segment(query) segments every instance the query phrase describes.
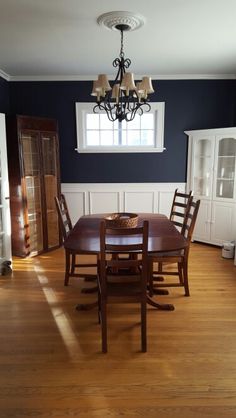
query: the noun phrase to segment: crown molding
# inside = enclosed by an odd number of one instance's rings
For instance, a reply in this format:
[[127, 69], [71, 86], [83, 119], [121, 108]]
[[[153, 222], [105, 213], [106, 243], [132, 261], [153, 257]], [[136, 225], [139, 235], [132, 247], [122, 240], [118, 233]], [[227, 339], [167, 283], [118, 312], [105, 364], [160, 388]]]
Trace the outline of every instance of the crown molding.
[[[216, 79], [214, 80], [221, 79], [236, 79], [236, 74], [222, 74], [218, 75], [214, 74], [180, 74], [174, 75], [151, 75], [152, 80], [191, 80]], [[10, 81], [50, 81], [89, 81], [96, 80], [98, 76], [10, 76], [9, 82]], [[142, 79], [143, 75], [135, 75], [135, 79]], [[114, 78], [114, 74], [112, 75], [108, 75], [108, 79], [111, 80]]]
[[7, 81], [10, 81], [10, 76], [2, 70], [0, 68], [0, 77], [1, 77]]
[[[91, 75], [90, 76], [72, 75], [71, 76], [65, 75], [58, 76], [58, 75], [43, 76], [37, 75], [11, 76], [5, 73], [4, 71], [0, 70], [0, 76], [8, 81], [20, 82], [25, 81], [23, 82], [44, 81], [92, 81], [97, 79], [97, 76]], [[171, 74], [167, 75], [159, 74], [154, 74], [149, 76], [151, 76], [152, 80], [211, 80], [236, 79], [236, 74]], [[135, 80], [142, 79], [143, 75], [135, 75]], [[112, 75], [108, 75], [108, 79], [114, 79], [114, 74]]]

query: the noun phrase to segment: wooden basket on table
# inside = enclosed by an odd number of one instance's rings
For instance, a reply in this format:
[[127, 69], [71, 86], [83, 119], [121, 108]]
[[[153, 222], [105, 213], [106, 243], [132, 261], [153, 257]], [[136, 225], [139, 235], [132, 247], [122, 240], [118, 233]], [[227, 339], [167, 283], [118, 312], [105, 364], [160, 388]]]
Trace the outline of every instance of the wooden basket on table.
[[134, 213], [128, 213], [124, 212], [122, 213], [114, 213], [109, 215], [105, 217], [106, 225], [106, 227], [115, 228], [129, 228], [136, 227], [138, 223], [138, 215]]

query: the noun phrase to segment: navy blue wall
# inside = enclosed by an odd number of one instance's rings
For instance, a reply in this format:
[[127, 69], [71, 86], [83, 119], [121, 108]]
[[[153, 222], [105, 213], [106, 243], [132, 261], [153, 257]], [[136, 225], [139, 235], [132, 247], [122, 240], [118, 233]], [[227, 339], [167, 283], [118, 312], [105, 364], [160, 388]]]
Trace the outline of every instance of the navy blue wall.
[[9, 111], [9, 84], [6, 80], [1, 77], [0, 78], [0, 112], [3, 113], [8, 113]]
[[235, 90], [236, 82], [232, 80], [164, 80], [152, 82], [156, 93], [151, 96], [152, 101], [165, 101], [165, 145], [166, 149], [163, 153], [93, 154], [79, 154], [75, 152], [76, 140], [75, 101], [92, 101], [91, 92], [92, 83], [84, 81], [68, 82], [9, 82], [10, 93], [11, 113], [57, 118], [59, 125], [61, 169], [61, 182], [68, 182], [164, 182], [185, 182], [186, 178], [187, 146], [187, 139], [184, 130], [233, 126], [235, 122], [234, 117]]

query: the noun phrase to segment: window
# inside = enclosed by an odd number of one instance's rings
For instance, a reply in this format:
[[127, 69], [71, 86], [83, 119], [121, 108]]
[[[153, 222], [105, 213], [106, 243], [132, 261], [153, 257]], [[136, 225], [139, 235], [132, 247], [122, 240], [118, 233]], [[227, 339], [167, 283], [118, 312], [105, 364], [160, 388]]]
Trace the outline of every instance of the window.
[[145, 113], [141, 116], [137, 114], [132, 122], [118, 121], [112, 122], [108, 119], [106, 113], [93, 113], [94, 103], [76, 103], [77, 142], [78, 145], [76, 150], [79, 152], [142, 152], [162, 152], [164, 149], [164, 102], [152, 102], [150, 112]]

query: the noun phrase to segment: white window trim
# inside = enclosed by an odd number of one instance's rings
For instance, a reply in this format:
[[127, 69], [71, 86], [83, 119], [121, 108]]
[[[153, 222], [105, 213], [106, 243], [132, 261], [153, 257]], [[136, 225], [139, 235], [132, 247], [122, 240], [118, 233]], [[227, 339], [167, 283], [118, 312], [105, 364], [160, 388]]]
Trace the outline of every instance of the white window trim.
[[85, 142], [85, 120], [87, 111], [92, 111], [95, 104], [94, 102], [84, 102], [80, 103], [76, 102], [76, 118], [77, 140], [77, 148], [74, 149], [79, 153], [134, 153], [139, 152], [143, 153], [162, 152], [165, 150], [164, 145], [164, 118], [165, 102], [150, 102], [151, 107], [151, 111], [155, 113], [155, 147], [145, 146], [132, 147], [124, 146], [101, 146], [87, 146]]

